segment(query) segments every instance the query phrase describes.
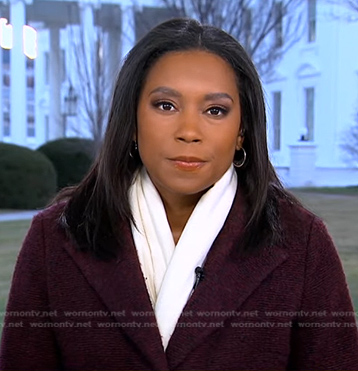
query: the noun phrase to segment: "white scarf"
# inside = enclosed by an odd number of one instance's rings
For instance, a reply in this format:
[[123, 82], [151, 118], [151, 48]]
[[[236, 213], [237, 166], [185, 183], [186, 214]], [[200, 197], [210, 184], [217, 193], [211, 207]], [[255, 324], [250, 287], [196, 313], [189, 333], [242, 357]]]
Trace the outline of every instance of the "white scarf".
[[138, 173], [134, 182], [129, 191], [130, 204], [135, 223], [131, 225], [134, 241], [147, 288], [155, 313], [164, 348], [165, 350], [182, 311], [192, 292], [195, 279], [195, 268], [202, 265], [215, 239], [222, 228], [232, 205], [236, 193], [237, 183], [237, 175], [232, 165], [217, 183], [202, 196], [188, 220], [176, 246], [166, 215], [165, 209], [159, 194], [144, 168]]

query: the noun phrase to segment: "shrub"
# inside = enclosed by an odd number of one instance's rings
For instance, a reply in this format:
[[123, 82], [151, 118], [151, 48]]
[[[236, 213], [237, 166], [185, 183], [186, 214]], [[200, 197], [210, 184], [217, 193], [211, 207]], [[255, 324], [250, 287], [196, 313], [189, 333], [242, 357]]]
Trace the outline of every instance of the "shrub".
[[42, 154], [24, 147], [11, 144], [0, 143], [0, 208], [21, 209], [34, 209], [44, 207], [54, 195], [56, 191], [56, 172], [51, 162]]
[[62, 138], [60, 139], [48, 142], [38, 148], [38, 151], [46, 155], [53, 164], [57, 173], [57, 188], [58, 190], [65, 187], [79, 183], [88, 171], [94, 159], [95, 147], [94, 143], [92, 140], [80, 138]]

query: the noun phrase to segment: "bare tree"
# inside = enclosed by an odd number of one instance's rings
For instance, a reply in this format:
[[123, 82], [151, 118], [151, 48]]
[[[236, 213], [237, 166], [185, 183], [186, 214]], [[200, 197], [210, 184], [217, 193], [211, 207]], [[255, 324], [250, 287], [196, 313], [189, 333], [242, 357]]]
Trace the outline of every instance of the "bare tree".
[[336, 0], [337, 4], [339, 4], [345, 6], [350, 9], [355, 11], [358, 12], [358, 0], [342, 0], [338, 1]]
[[[358, 110], [357, 108], [354, 117], [354, 121], [347, 129], [342, 132], [341, 148], [344, 152], [346, 161], [350, 164], [358, 166]], [[327, 0], [328, 3], [342, 7], [348, 11], [340, 14], [339, 18], [348, 22], [358, 22], [358, 0]]]
[[358, 0], [325, 0], [325, 3], [328, 4], [332, 5], [334, 10], [331, 15], [332, 19], [337, 20], [343, 20], [349, 23], [352, 22], [356, 22], [358, 19]]
[[88, 131], [94, 141], [96, 149], [99, 147], [104, 133], [109, 105], [109, 97], [112, 86], [112, 82], [109, 79], [108, 68], [108, 64], [103, 54], [104, 34], [101, 29], [97, 27], [95, 37], [91, 46], [85, 42], [86, 38], [82, 26], [79, 31], [77, 41], [76, 37], [72, 38], [72, 52], [74, 57], [75, 75], [75, 79], [74, 83], [76, 91], [80, 93], [80, 97], [78, 110], [79, 122], [84, 123], [85, 127], [76, 129], [81, 132]]
[[[72, 120], [71, 130], [81, 135], [86, 132], [91, 136], [94, 141], [96, 150], [99, 148], [105, 131], [110, 103], [110, 99], [116, 74], [120, 64], [120, 56], [116, 57], [116, 51], [119, 55], [119, 41], [114, 47], [114, 54], [111, 48], [109, 36], [110, 32], [120, 38], [121, 29], [120, 16], [120, 4], [99, 4], [93, 11], [93, 21], [94, 25], [90, 26], [84, 22], [72, 25], [69, 29], [69, 53], [68, 61], [71, 70], [69, 75], [71, 75], [70, 84], [74, 86], [76, 91], [79, 96], [77, 118], [76, 123]], [[75, 125], [81, 123], [81, 128]]]
[[259, 72], [263, 76], [272, 71], [274, 64], [300, 37], [302, 29], [300, 0], [267, 0], [263, 1], [251, 0], [162, 0], [165, 6], [174, 9], [177, 14], [181, 16], [189, 16], [194, 18], [205, 24], [210, 24], [222, 28], [238, 40], [244, 47], [254, 61]]
[[346, 159], [348, 163], [358, 166], [358, 110], [355, 116], [355, 123], [352, 124], [347, 130], [343, 132], [342, 138], [342, 142], [341, 147], [345, 154], [345, 159]]
[[[263, 1], [253, 0], [161, 0], [164, 7], [160, 13], [160, 18], [176, 15], [193, 17], [204, 23], [214, 25], [225, 30], [241, 42], [254, 61], [262, 77], [272, 71], [275, 63], [300, 36], [300, 25], [301, 15], [299, 9], [300, 0], [267, 0]], [[110, 95], [113, 84], [113, 71], [109, 71], [109, 59], [105, 56], [106, 42], [106, 33], [101, 26], [95, 26], [93, 42], [86, 42], [86, 30], [81, 26], [72, 26], [71, 46], [74, 63], [75, 75], [73, 84], [80, 95], [79, 106], [79, 121], [87, 126], [78, 129], [81, 133], [87, 129], [97, 146], [100, 144], [105, 128], [108, 111]], [[106, 19], [106, 23], [115, 23], [119, 16], [109, 13], [113, 19]], [[136, 23], [145, 24], [138, 11], [136, 17]]]

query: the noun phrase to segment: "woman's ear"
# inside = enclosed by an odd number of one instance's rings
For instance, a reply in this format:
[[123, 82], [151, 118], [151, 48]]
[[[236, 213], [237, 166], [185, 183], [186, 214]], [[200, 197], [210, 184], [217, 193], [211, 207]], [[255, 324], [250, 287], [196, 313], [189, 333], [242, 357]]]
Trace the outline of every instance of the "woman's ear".
[[244, 129], [240, 129], [239, 136], [238, 134], [236, 145], [236, 150], [240, 150], [242, 147], [244, 140]]

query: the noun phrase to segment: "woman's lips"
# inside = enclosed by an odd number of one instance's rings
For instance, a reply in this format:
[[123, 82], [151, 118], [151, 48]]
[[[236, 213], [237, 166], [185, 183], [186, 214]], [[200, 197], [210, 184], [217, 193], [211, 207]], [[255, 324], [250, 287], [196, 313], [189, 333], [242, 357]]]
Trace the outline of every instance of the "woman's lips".
[[172, 158], [169, 160], [173, 162], [175, 168], [185, 171], [194, 171], [202, 168], [205, 164], [207, 162], [199, 158], [195, 157], [179, 156], [181, 157]]

